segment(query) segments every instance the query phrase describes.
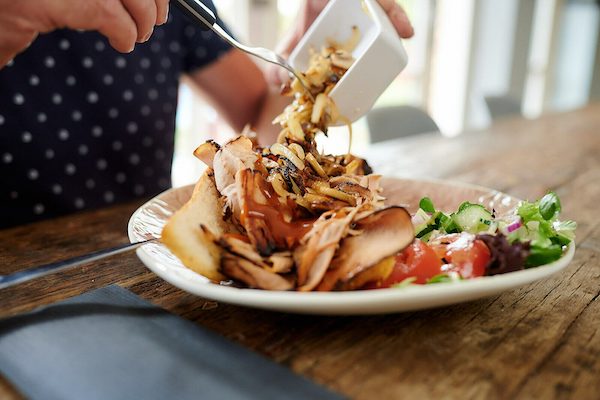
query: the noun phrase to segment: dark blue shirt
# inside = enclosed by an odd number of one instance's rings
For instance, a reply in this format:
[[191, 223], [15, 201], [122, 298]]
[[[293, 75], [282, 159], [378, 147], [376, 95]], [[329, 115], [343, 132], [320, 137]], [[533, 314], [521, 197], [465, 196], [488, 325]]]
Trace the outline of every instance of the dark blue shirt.
[[136, 198], [152, 196], [168, 188], [170, 184], [179, 78], [181, 74], [199, 69], [214, 61], [231, 48], [209, 31], [202, 31], [174, 10], [168, 23], [155, 29], [154, 36], [146, 43], [137, 45], [132, 54], [121, 54], [112, 49], [105, 38], [96, 33], [61, 30], [40, 37], [22, 54], [0, 72], [0, 228], [60, 215], [87, 208], [95, 208]]

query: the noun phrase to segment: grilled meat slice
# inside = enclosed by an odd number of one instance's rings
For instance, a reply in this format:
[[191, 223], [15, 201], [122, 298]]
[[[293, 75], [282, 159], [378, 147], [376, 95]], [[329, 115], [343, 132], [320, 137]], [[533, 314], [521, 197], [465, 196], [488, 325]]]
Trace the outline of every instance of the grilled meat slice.
[[209, 140], [197, 147], [193, 153], [195, 157], [196, 157], [206, 164], [209, 168], [213, 168], [213, 164], [214, 158], [216, 154], [221, 148], [219, 144], [212, 140]]
[[286, 251], [275, 253], [266, 258], [262, 257], [256, 250], [247, 240], [244, 236], [237, 234], [225, 234], [213, 241], [220, 246], [222, 250], [243, 258], [266, 270], [276, 273], [287, 273], [291, 271], [293, 267], [292, 252]]
[[390, 207], [378, 210], [358, 220], [353, 224], [352, 229], [359, 230], [362, 234], [346, 237], [340, 244], [340, 248], [317, 289], [321, 291], [327, 291], [335, 289], [339, 283], [347, 282], [357, 274], [374, 265], [381, 260], [402, 250], [414, 240], [414, 230], [409, 212], [401, 207]]
[[298, 285], [300, 291], [311, 291], [318, 285], [325, 274], [338, 247], [340, 241], [347, 233], [350, 228], [350, 225], [359, 208], [345, 208], [335, 212], [326, 212], [314, 223], [312, 228], [303, 240], [305, 243], [296, 250]]
[[242, 257], [228, 252], [223, 254], [221, 261], [221, 270], [226, 275], [244, 283], [250, 287], [269, 290], [278, 290], [283, 291], [293, 289], [294, 285], [292, 279], [267, 270]]
[[288, 251], [281, 252], [275, 253], [268, 257], [267, 262], [271, 265], [269, 269], [275, 273], [289, 273], [292, 269], [294, 265], [294, 261], [292, 255], [292, 253]]
[[253, 169], [258, 159], [258, 156], [253, 149], [252, 141], [245, 137], [241, 136], [229, 142], [215, 154], [213, 161], [213, 165], [215, 181], [218, 191], [227, 199], [226, 204], [232, 210], [235, 217], [239, 218], [241, 208], [239, 202], [239, 187], [236, 183], [235, 175], [238, 171], [244, 169]]
[[221, 247], [225, 251], [246, 259], [259, 266], [265, 268], [269, 267], [251, 244], [240, 238], [236, 237], [237, 235], [226, 234], [215, 240], [215, 243]]

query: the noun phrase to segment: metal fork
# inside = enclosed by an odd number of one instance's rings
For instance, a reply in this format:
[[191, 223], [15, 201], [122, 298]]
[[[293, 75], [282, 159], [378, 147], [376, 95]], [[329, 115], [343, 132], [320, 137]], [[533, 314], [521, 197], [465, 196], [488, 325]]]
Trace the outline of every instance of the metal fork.
[[285, 59], [273, 51], [260, 47], [254, 47], [243, 45], [232, 37], [217, 23], [217, 19], [215, 15], [207, 6], [203, 4], [201, 0], [174, 0], [178, 8], [194, 21], [200, 24], [204, 28], [206, 27], [210, 29], [232, 46], [248, 54], [252, 55], [272, 64], [278, 65], [286, 69], [294, 76], [295, 76], [304, 88], [309, 97], [314, 101], [314, 98], [310, 92], [303, 79]]

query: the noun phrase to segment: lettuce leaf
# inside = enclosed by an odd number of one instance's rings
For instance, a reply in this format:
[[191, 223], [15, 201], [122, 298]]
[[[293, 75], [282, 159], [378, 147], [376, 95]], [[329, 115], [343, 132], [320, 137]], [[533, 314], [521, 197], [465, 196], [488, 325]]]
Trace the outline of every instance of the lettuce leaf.
[[562, 256], [562, 247], [568, 245], [575, 237], [576, 222], [572, 221], [559, 221], [557, 219], [562, 208], [559, 197], [554, 193], [550, 192], [535, 202], [522, 202], [517, 209], [517, 213], [520, 217], [524, 226], [509, 236], [510, 242], [521, 241], [529, 241], [531, 245], [530, 248], [530, 253], [525, 262], [526, 267], [531, 267], [546, 264], [556, 260]]

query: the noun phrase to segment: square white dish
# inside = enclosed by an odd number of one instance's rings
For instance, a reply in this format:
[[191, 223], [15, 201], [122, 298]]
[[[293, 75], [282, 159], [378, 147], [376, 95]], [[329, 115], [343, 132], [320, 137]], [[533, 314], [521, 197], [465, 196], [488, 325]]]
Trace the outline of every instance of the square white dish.
[[355, 121], [371, 110], [376, 101], [390, 84], [407, 65], [408, 58], [401, 39], [384, 11], [375, 0], [332, 0], [318, 17], [290, 55], [289, 62], [296, 70], [303, 71], [307, 69], [311, 51], [318, 51], [331, 40], [342, 43], [347, 41], [351, 36], [353, 26], [357, 26], [360, 33], [360, 39], [352, 54], [355, 59], [354, 63], [334, 88], [330, 94], [342, 116]]

